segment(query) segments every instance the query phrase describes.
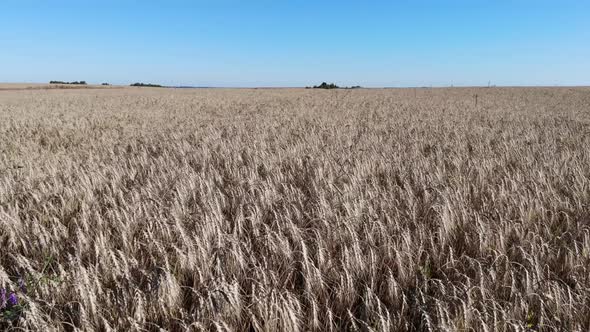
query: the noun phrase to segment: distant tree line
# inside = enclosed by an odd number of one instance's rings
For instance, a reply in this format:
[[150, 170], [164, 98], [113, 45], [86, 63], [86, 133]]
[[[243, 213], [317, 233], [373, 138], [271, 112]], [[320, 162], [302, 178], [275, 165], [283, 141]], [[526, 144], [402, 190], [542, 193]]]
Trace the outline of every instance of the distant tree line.
[[[360, 86], [344, 87], [340, 87], [333, 83], [329, 83], [323, 82], [319, 85], [313, 86], [313, 89], [357, 89], [362, 87]], [[308, 89], [310, 89], [310, 87], [305, 87]]]
[[50, 84], [62, 84], [79, 85], [87, 85], [87, 82], [85, 81], [75, 81], [71, 82], [57, 81], [50, 81]]
[[134, 83], [129, 86], [138, 87], [162, 87], [162, 85], [147, 83], [149, 84], [141, 83]]

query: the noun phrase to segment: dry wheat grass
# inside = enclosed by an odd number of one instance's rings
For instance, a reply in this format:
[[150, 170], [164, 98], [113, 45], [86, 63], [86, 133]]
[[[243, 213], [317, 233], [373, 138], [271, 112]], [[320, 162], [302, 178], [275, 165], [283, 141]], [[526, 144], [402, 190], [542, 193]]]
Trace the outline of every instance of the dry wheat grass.
[[0, 92], [0, 287], [16, 289], [19, 275], [28, 281], [28, 292], [19, 294], [23, 310], [15, 317], [0, 319], [0, 328], [20, 330], [97, 330], [339, 331], [343, 330], [396, 331], [476, 330], [481, 331], [587, 331], [590, 321], [590, 88], [494, 88], [482, 89], [359, 90], [349, 91], [269, 90], [178, 90], [144, 89], [71, 90]]

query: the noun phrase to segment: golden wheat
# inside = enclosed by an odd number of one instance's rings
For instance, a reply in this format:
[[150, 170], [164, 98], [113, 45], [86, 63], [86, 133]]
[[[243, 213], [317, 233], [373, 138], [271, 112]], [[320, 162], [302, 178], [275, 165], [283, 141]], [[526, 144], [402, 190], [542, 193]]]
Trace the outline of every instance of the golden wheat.
[[587, 331], [590, 325], [590, 88], [484, 88], [360, 90], [325, 91], [296, 89], [191, 90], [114, 88], [110, 89], [0, 91], [0, 288], [16, 290], [18, 278], [26, 280], [28, 290], [19, 292], [19, 311], [0, 315], [0, 329], [103, 331], [107, 330], [332, 331], [350, 330], [387, 331], [481, 330], [486, 331], [538, 330]]

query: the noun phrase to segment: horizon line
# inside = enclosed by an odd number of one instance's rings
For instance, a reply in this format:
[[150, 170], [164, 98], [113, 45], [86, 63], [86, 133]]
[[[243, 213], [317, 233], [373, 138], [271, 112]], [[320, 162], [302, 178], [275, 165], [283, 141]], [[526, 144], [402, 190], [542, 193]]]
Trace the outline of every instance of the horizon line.
[[[561, 87], [565, 88], [584, 87], [590, 87], [590, 84], [533, 84], [529, 85], [523, 84], [517, 84], [499, 85], [495, 84], [489, 85], [456, 85], [452, 84], [448, 85], [433, 84], [431, 85], [401, 85], [367, 86], [355, 85], [338, 87], [337, 89], [343, 90], [366, 89], [415, 89], [438, 88], [528, 88], [540, 88]], [[149, 84], [161, 85], [155, 88], [186, 89], [297, 89], [324, 90], [321, 88], [315, 88], [312, 86], [297, 85], [273, 86], [250, 86], [246, 85], [242, 86], [220, 85], [166, 85], [155, 83], [145, 83]], [[124, 87], [128, 87], [137, 82], [126, 84], [115, 84], [103, 85], [103, 83], [89, 83], [87, 80], [85, 85], [67, 84], [58, 84], [46, 82], [0, 82], [0, 85], [25, 85], [29, 84], [34, 85], [63, 85], [70, 86], [71, 88], [87, 86]]]

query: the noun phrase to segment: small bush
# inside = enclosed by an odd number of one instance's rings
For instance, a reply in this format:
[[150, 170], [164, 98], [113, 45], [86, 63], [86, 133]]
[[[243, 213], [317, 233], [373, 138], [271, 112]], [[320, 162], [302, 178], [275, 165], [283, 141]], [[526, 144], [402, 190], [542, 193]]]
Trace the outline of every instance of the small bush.
[[325, 82], [324, 82], [318, 86], [315, 86], [312, 88], [317, 89], [337, 89], [339, 88], [336, 84], [332, 83], [329, 84]]

